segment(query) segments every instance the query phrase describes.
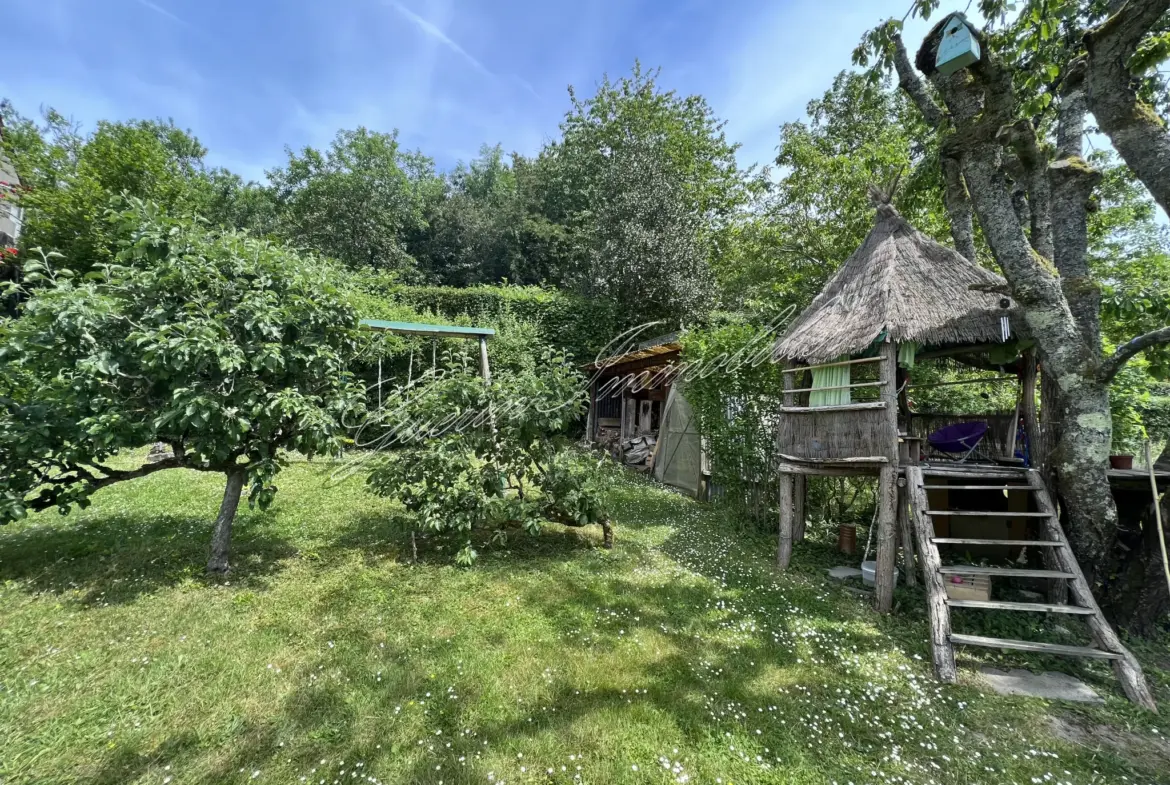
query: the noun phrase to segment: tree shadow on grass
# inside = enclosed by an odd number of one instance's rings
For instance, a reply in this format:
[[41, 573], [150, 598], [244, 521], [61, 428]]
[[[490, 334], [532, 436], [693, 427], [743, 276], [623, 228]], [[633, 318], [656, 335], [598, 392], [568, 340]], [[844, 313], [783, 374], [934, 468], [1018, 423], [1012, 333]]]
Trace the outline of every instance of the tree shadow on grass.
[[[0, 537], [0, 580], [15, 581], [36, 592], [49, 592], [69, 596], [84, 605], [127, 603], [142, 595], [192, 579], [219, 580], [203, 574], [208, 555], [211, 522], [199, 517], [170, 514], [158, 515], [115, 513], [72, 521], [34, 526]], [[262, 588], [267, 577], [280, 570], [281, 561], [296, 554], [296, 549], [283, 538], [273, 536], [269, 513], [249, 511], [238, 516], [233, 538], [230, 579], [234, 584]]]

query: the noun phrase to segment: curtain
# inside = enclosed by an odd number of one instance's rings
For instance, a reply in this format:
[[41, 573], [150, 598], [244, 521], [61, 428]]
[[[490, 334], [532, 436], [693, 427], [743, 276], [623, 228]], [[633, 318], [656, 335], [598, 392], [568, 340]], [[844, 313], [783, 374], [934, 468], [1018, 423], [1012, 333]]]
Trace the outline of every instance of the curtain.
[[915, 365], [916, 353], [919, 346], [916, 342], [906, 342], [899, 344], [897, 362], [902, 368], [912, 369]]
[[[809, 407], [818, 407], [842, 405], [851, 403], [851, 389], [839, 389], [821, 390], [821, 388], [839, 387], [850, 384], [850, 365], [840, 365], [831, 367], [812, 368], [812, 389], [809, 400]], [[846, 360], [848, 356], [837, 359], [837, 361]]]

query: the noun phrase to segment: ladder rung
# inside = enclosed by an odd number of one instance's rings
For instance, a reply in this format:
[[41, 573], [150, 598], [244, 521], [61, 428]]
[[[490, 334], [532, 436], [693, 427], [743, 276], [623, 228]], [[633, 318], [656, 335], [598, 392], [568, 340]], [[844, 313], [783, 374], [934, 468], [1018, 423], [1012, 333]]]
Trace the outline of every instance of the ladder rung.
[[926, 514], [932, 516], [949, 516], [986, 517], [1006, 517], [1010, 518], [1019, 517], [1032, 517], [1045, 518], [1052, 517], [1051, 513], [1039, 512], [984, 511], [956, 510], [927, 510]]
[[1056, 613], [1079, 615], [1095, 615], [1095, 610], [1075, 605], [1017, 602], [947, 599], [946, 604], [953, 608], [965, 608]]
[[994, 490], [1025, 491], [1032, 492], [1033, 488], [1027, 485], [923, 485], [922, 487], [927, 490]]
[[923, 476], [945, 478], [958, 478], [976, 480], [995, 480], [1002, 481], [1018, 479], [1022, 481], [1026, 479], [1028, 470], [1005, 467], [960, 468], [956, 467], [923, 467], [922, 472]]
[[1035, 569], [977, 566], [944, 566], [939, 568], [940, 573], [946, 575], [994, 575], [1026, 577], [1072, 579], [1076, 576], [1069, 572]]
[[969, 635], [951, 634], [950, 639], [953, 644], [980, 646], [992, 648], [1013, 649], [1026, 651], [1082, 657], [1091, 657], [1107, 659], [1121, 659], [1121, 655], [1111, 652], [1095, 648], [1074, 646]]
[[1064, 542], [1044, 540], [1000, 539], [958, 538], [937, 537], [930, 540], [936, 544], [998, 545], [1017, 546], [1064, 547]]

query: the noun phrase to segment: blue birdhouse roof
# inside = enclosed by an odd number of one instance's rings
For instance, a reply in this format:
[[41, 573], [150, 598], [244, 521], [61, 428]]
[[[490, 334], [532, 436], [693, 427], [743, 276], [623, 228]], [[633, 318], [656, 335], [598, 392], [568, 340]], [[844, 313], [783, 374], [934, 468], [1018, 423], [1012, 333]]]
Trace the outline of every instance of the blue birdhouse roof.
[[981, 56], [980, 46], [976, 36], [962, 13], [954, 13], [948, 18], [943, 26], [941, 39], [938, 47], [935, 65], [938, 71], [945, 75], [949, 75], [978, 61]]

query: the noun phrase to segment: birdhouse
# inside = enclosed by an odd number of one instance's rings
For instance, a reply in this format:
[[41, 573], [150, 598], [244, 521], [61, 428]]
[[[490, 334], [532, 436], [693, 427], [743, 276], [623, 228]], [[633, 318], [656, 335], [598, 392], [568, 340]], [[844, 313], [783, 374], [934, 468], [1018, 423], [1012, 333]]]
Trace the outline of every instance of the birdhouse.
[[939, 72], [948, 76], [965, 67], [979, 61], [981, 54], [979, 43], [963, 15], [956, 12], [947, 20], [943, 28], [943, 35], [937, 51], [936, 67]]

